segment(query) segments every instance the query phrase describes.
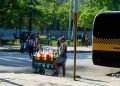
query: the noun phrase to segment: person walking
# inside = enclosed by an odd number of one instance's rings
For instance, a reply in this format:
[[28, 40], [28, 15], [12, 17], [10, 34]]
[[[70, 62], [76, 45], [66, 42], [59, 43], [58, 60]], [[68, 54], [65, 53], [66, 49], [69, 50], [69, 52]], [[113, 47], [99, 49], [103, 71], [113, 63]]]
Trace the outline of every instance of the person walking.
[[31, 33], [28, 39], [29, 52], [30, 59], [32, 59], [33, 54], [34, 50], [34, 46], [35, 44], [34, 39], [32, 34]]
[[37, 35], [35, 39], [35, 51], [38, 52], [40, 48], [40, 39], [38, 35]]
[[64, 78], [66, 74], [66, 66], [65, 66], [67, 58], [67, 44], [65, 42], [65, 38], [63, 37], [61, 37], [60, 40], [61, 45], [59, 49], [59, 54], [57, 58], [55, 58], [57, 59], [53, 61], [53, 66], [54, 64], [55, 72], [51, 75], [56, 76], [58, 76], [59, 72], [58, 69], [59, 71], [59, 66], [62, 66], [63, 74]]

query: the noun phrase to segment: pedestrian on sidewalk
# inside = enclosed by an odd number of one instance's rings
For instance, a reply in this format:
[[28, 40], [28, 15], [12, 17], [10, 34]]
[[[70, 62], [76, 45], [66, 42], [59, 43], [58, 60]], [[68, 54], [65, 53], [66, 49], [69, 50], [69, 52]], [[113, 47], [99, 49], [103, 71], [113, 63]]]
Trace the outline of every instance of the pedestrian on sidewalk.
[[35, 39], [35, 51], [38, 52], [40, 48], [40, 39], [38, 35], [37, 35]]
[[32, 59], [33, 54], [34, 50], [35, 43], [34, 38], [31, 32], [30, 35], [28, 38], [29, 51], [30, 60], [31, 59]]
[[65, 42], [65, 38], [63, 37], [61, 37], [60, 40], [61, 45], [59, 49], [59, 54], [55, 61], [53, 61], [53, 64], [55, 68], [55, 72], [51, 75], [56, 76], [58, 76], [59, 72], [59, 66], [62, 66], [63, 74], [64, 78], [65, 77], [66, 71], [66, 67], [65, 66], [67, 58], [67, 44]]

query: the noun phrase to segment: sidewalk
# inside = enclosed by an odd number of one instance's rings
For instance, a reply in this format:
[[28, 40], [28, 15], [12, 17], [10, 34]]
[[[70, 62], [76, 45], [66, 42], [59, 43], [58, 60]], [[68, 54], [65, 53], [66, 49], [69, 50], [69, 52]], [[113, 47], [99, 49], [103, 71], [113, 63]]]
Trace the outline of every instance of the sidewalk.
[[[5, 46], [0, 46], [0, 51], [13, 52], [19, 52], [20, 50], [20, 46], [15, 46], [7, 45], [3, 45]], [[92, 47], [90, 46], [86, 47], [77, 47], [77, 52], [86, 52], [84, 53], [91, 52], [92, 51]], [[67, 52], [74, 52], [74, 47], [68, 47]], [[57, 47], [52, 47], [53, 49], [57, 49]], [[46, 47], [48, 46], [43, 46]], [[49, 45], [49, 47], [50, 47], [50, 46]]]

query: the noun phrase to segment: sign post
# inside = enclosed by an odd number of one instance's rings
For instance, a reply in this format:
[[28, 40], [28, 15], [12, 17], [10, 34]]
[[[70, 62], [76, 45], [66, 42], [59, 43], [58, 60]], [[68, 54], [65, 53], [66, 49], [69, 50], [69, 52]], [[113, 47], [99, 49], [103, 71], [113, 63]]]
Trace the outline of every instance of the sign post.
[[78, 0], [74, 0], [74, 75], [73, 79], [76, 80], [76, 48], [77, 42], [76, 44], [77, 38], [77, 21], [78, 7]]

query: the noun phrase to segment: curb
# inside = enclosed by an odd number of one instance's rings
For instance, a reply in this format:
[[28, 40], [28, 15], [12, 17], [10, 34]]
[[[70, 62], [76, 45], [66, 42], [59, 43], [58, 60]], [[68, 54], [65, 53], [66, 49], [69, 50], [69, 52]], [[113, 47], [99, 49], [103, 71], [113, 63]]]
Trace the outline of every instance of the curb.
[[[18, 49], [0, 49], [0, 52], [20, 52], [20, 50]], [[76, 51], [76, 53], [92, 53], [92, 51], [85, 51], [81, 50], [83, 51]], [[69, 51], [68, 49], [67, 53], [73, 53], [75, 52], [71, 50]]]
[[[0, 46], [0, 52], [20, 52], [20, 46], [14, 46], [7, 45], [3, 46]], [[83, 47], [77, 47], [80, 48], [76, 50], [76, 53], [92, 53], [92, 49], [88, 47], [89, 48]], [[73, 48], [69, 47], [67, 50], [67, 53], [74, 53], [74, 48], [72, 47]], [[54, 50], [56, 50], [56, 47], [53, 47]], [[43, 46], [46, 47], [50, 47], [48, 46]]]

